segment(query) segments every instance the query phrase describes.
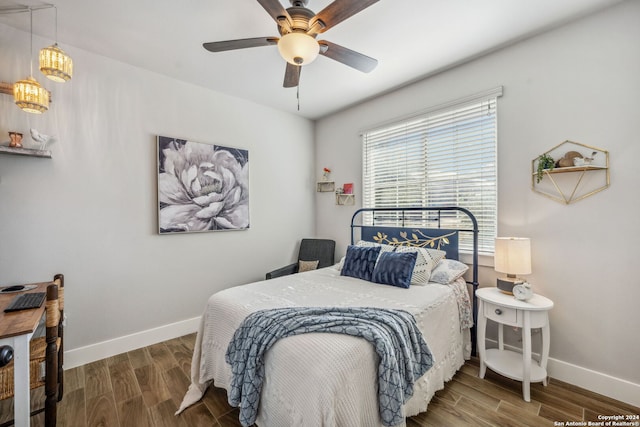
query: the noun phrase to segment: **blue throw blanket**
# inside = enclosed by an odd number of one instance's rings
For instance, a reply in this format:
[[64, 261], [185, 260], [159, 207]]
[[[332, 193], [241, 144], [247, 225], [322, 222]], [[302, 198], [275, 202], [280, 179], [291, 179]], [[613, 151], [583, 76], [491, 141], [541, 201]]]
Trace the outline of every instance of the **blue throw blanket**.
[[407, 311], [377, 308], [338, 307], [334, 308], [286, 308], [263, 310], [250, 314], [235, 332], [226, 352], [226, 362], [231, 365], [233, 375], [228, 398], [230, 405], [240, 408], [240, 421], [243, 426], [249, 426], [255, 423], [264, 376], [264, 354], [279, 338], [311, 332], [328, 332], [345, 334], [364, 338], [372, 344], [380, 358], [378, 369], [378, 394], [380, 415], [384, 426], [393, 426], [404, 422], [403, 405], [413, 393], [413, 383], [433, 366], [432, 355], [417, 326], [414, 317]]

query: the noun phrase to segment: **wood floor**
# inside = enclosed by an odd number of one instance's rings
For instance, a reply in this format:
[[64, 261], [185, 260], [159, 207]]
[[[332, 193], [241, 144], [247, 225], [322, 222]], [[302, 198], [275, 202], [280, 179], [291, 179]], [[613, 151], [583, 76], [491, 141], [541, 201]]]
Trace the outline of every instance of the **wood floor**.
[[[237, 410], [228, 405], [225, 390], [211, 387], [202, 400], [177, 417], [174, 414], [188, 386], [191, 358], [195, 335], [188, 335], [65, 371], [65, 395], [58, 408], [58, 425], [64, 427], [144, 427], [169, 426], [186, 427], [209, 426], [239, 426]], [[640, 409], [553, 379], [547, 387], [537, 384], [532, 384], [530, 404], [521, 399], [521, 383], [504, 378], [488, 370], [485, 380], [478, 379], [478, 365], [475, 359], [468, 362], [442, 390], [438, 392], [430, 404], [428, 412], [408, 419], [407, 426], [536, 426], [554, 426], [554, 422], [589, 420], [596, 421], [598, 415], [640, 414]], [[9, 399], [0, 402], [0, 423], [11, 418], [13, 401]], [[34, 406], [42, 403], [42, 392], [35, 391], [32, 399]], [[43, 419], [42, 415], [32, 418], [32, 426], [43, 426]]]

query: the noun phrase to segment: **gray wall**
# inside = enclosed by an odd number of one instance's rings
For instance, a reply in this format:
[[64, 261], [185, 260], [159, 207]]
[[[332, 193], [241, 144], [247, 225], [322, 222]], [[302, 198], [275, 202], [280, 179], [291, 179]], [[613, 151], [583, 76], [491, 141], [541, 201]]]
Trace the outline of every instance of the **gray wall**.
[[[338, 186], [345, 182], [354, 182], [358, 205], [361, 201], [362, 171], [360, 131], [394, 118], [502, 85], [505, 95], [498, 100], [499, 158], [499, 236], [526, 236], [532, 239], [533, 274], [527, 277], [536, 291], [552, 299], [556, 303], [551, 313], [551, 376], [613, 395], [624, 389], [636, 394], [630, 400], [640, 406], [639, 340], [633, 338], [640, 323], [640, 288], [636, 270], [640, 228], [637, 211], [640, 207], [639, 181], [640, 133], [640, 48], [640, 2], [628, 1], [612, 8], [421, 81], [371, 101], [320, 120], [316, 129], [316, 171], [328, 166]], [[531, 160], [565, 140], [571, 140], [609, 150], [611, 155], [611, 188], [567, 207], [531, 191]], [[338, 240], [338, 253], [344, 252], [349, 236], [348, 224], [355, 207], [336, 206], [331, 196], [316, 194], [318, 233]], [[494, 286], [496, 274], [490, 266], [481, 269], [481, 286]], [[517, 336], [512, 330], [509, 339], [517, 346]], [[539, 340], [534, 338], [535, 350], [539, 348]]]
[[[0, 285], [48, 280], [56, 271], [66, 274], [67, 351], [73, 352], [84, 347], [199, 317], [209, 296], [220, 289], [264, 278], [266, 272], [291, 262], [300, 238], [314, 234], [313, 122], [187, 84], [67, 46], [63, 47], [74, 59], [75, 75], [69, 83], [55, 84], [38, 74], [37, 79], [54, 93], [50, 111], [40, 116], [24, 113], [15, 106], [11, 96], [0, 95], [0, 142], [8, 141], [8, 130], [23, 131], [26, 145], [31, 142], [27, 136], [31, 127], [56, 136], [52, 160], [0, 155]], [[156, 138], [157, 134], [248, 149], [250, 158], [250, 224], [250, 230], [161, 236], [157, 234]], [[29, 35], [0, 24], [0, 81], [14, 81], [28, 75], [28, 58], [24, 51]], [[34, 39], [34, 46], [47, 46], [51, 41]], [[143, 341], [132, 340], [124, 346], [144, 345]]]

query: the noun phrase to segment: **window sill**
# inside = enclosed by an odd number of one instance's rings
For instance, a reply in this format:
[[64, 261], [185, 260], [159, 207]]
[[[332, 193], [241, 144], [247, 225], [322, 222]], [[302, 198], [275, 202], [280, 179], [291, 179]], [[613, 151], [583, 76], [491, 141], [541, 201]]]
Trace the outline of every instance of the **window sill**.
[[[489, 254], [479, 254], [478, 259], [478, 266], [489, 267], [494, 268], [494, 256]], [[472, 253], [460, 253], [460, 261], [471, 266], [472, 262]]]

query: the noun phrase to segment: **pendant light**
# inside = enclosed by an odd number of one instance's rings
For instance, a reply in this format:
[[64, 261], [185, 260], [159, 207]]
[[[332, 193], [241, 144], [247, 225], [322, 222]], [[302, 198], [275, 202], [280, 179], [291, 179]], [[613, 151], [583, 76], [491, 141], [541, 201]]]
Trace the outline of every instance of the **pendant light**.
[[29, 9], [30, 17], [30, 33], [31, 37], [30, 42], [30, 77], [16, 82], [13, 87], [14, 100], [17, 106], [26, 112], [39, 114], [48, 110], [49, 102], [49, 92], [41, 86], [33, 77], [33, 14], [31, 9]]
[[65, 82], [71, 79], [73, 72], [73, 61], [63, 50], [59, 48], [57, 42], [58, 36], [57, 32], [58, 26], [58, 22], [57, 7], [53, 6], [55, 13], [55, 43], [51, 46], [41, 49], [39, 55], [39, 63], [40, 71], [48, 78], [57, 82]]

